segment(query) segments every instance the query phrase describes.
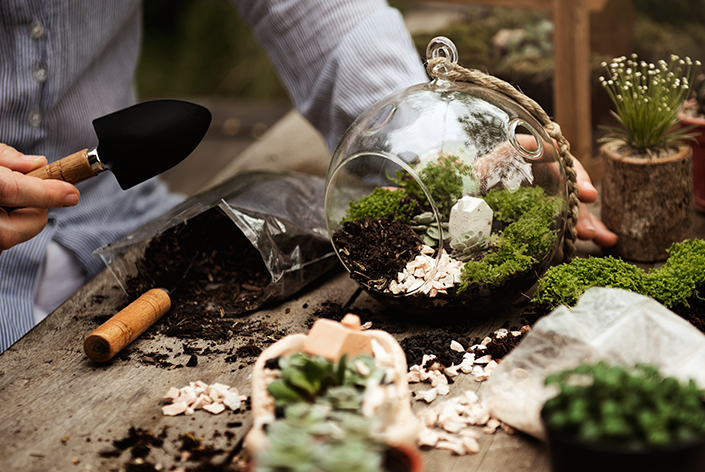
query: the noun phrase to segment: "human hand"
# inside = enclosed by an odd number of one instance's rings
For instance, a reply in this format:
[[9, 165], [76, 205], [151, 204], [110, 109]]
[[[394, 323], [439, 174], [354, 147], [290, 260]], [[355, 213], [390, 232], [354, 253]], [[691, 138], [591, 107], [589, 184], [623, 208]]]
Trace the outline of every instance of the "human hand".
[[577, 174], [578, 196], [580, 201], [578, 221], [576, 225], [577, 234], [579, 239], [588, 240], [592, 240], [598, 245], [602, 247], [610, 247], [615, 245], [617, 241], [617, 235], [612, 232], [598, 219], [592, 215], [586, 205], [586, 203], [596, 202], [598, 194], [592, 183], [588, 174], [578, 160], [574, 158], [574, 166]]
[[0, 208], [0, 252], [34, 237], [44, 228], [48, 219], [48, 208], [55, 208], [72, 206], [77, 204], [81, 195], [76, 187], [68, 183], [57, 180], [45, 180], [23, 175], [47, 164], [47, 159], [43, 156], [24, 155], [13, 148], [4, 144], [0, 143], [0, 207], [7, 208], [19, 208], [10, 212]]

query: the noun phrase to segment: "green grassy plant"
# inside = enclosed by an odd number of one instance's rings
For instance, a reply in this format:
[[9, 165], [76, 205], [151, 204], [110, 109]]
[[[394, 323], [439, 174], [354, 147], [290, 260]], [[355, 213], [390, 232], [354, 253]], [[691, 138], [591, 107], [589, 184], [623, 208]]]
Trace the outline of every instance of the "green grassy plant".
[[544, 403], [543, 414], [547, 428], [555, 432], [560, 432], [586, 443], [610, 444], [632, 450], [640, 450], [660, 448], [705, 437], [705, 408], [702, 403], [703, 393], [691, 379], [687, 385], [680, 384], [676, 378], [661, 376], [655, 368], [643, 365], [628, 369], [600, 362], [592, 365], [585, 364], [545, 379], [546, 385], [556, 384], [560, 390], [560, 394]]
[[600, 81], [610, 97], [616, 109], [612, 114], [620, 123], [621, 127], [603, 127], [609, 132], [600, 140], [604, 142], [619, 140], [639, 153], [646, 153], [679, 145], [690, 136], [687, 129], [673, 129], [683, 104], [689, 96], [695, 71], [693, 66], [700, 66], [699, 60], [694, 62], [689, 58], [681, 59], [673, 54], [668, 62], [661, 60], [656, 64], [639, 61], [636, 54], [632, 54], [630, 58], [622, 57], [613, 59], [611, 63], [602, 63], [607, 72], [607, 77], [600, 77]]

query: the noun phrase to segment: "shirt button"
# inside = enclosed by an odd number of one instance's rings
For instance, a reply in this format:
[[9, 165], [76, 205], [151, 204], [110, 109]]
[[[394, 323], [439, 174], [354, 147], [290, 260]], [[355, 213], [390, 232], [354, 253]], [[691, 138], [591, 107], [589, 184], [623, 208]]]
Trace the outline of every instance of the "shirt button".
[[46, 82], [48, 75], [46, 68], [39, 66], [34, 69], [32, 73], [33, 77], [37, 82], [42, 83]]
[[27, 118], [30, 125], [35, 128], [40, 126], [42, 122], [44, 117], [43, 113], [40, 109], [36, 108], [30, 111]]
[[38, 20], [34, 19], [28, 26], [28, 31], [31, 38], [36, 40], [43, 36], [45, 31], [43, 26]]

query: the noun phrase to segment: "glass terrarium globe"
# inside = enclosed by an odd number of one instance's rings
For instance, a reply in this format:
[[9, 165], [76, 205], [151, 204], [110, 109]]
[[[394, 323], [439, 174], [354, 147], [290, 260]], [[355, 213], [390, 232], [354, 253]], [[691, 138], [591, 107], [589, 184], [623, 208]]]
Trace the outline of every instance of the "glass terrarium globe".
[[[451, 82], [440, 75], [429, 83], [416, 85], [382, 99], [362, 114], [349, 128], [335, 150], [326, 180], [325, 210], [328, 230], [334, 249], [345, 267], [362, 287], [389, 306], [420, 313], [444, 309], [466, 309], [487, 312], [504, 309], [538, 280], [561, 245], [566, 219], [566, 178], [559, 154], [540, 123], [515, 101], [486, 87], [463, 82]], [[442, 43], [446, 57], [452, 56], [454, 46]]]

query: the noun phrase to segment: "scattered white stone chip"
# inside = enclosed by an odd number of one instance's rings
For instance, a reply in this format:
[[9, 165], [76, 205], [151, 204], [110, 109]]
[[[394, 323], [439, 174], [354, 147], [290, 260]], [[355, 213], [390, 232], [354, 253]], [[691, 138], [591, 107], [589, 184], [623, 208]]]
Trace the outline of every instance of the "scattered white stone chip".
[[216, 415], [224, 411], [226, 407], [223, 403], [213, 403], [202, 406], [204, 410]]
[[214, 414], [219, 414], [227, 407], [232, 410], [236, 410], [240, 408], [243, 401], [247, 399], [245, 395], [240, 395], [236, 388], [223, 384], [217, 383], [209, 385], [199, 380], [179, 389], [172, 386], [162, 399], [170, 403], [162, 407], [162, 411], [165, 416], [176, 416], [182, 414], [190, 415], [194, 414], [195, 410], [202, 409]]
[[428, 403], [429, 403], [433, 402], [436, 398], [438, 394], [438, 391], [436, 387], [424, 392], [422, 399]]

